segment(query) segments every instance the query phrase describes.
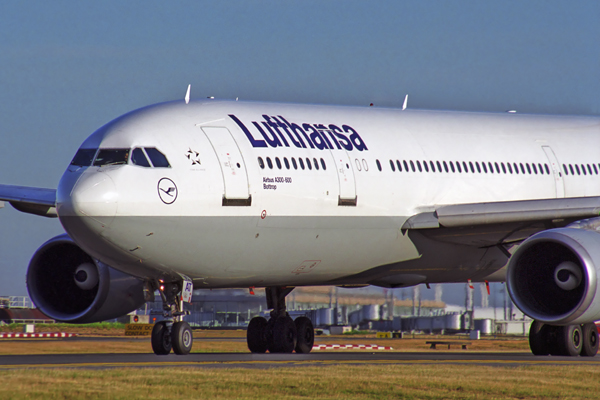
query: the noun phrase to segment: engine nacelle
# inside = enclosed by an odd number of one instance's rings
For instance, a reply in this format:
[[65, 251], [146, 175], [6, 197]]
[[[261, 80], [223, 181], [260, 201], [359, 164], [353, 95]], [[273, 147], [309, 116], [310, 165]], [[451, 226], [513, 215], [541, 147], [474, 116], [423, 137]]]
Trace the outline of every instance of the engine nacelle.
[[517, 307], [527, 315], [542, 322], [554, 325], [582, 324], [600, 319], [600, 289], [598, 283], [598, 276], [600, 269], [600, 234], [589, 230], [569, 228], [560, 228], [544, 231], [534, 235], [523, 242], [512, 256], [507, 267], [507, 286], [510, 296]]
[[123, 273], [93, 259], [87, 254], [67, 235], [63, 234], [47, 241], [34, 254], [30, 262], [27, 273], [27, 288], [33, 303], [45, 314], [55, 320], [72, 323], [88, 323], [102, 321], [118, 317], [137, 309], [154, 297], [143, 280]]

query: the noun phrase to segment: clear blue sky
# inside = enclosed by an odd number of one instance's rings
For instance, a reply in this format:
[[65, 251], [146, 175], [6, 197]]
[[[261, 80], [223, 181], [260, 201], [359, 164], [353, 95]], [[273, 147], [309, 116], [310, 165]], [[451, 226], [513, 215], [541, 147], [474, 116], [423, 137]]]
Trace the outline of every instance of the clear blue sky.
[[[119, 115], [145, 105], [183, 97], [188, 83], [192, 84], [192, 98], [209, 96], [271, 101], [325, 103], [400, 107], [405, 94], [410, 93], [409, 108], [501, 111], [515, 109], [520, 112], [600, 115], [600, 1], [322, 1], [135, 1], [69, 2], [53, 1], [1, 2], [0, 16], [0, 183], [54, 187], [82, 141], [98, 127]], [[18, 213], [8, 205], [0, 211], [0, 295], [25, 295], [25, 271], [32, 253], [46, 240], [63, 231], [58, 221]]]

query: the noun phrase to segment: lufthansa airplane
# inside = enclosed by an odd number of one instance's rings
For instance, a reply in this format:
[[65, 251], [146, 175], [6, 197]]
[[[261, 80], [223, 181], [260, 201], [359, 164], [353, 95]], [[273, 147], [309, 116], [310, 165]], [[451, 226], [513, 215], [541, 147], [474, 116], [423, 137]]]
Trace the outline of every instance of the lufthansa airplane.
[[586, 117], [456, 112], [208, 100], [190, 101], [184, 100], [153, 105], [127, 113], [101, 127], [84, 141], [60, 180], [57, 190], [0, 185], [0, 199], [10, 202], [18, 211], [59, 218], [66, 232], [45, 242], [34, 254], [27, 270], [27, 287], [34, 304], [49, 317], [70, 323], [85, 323], [113, 318], [138, 308], [158, 291], [163, 302], [165, 320], [154, 325], [151, 340], [155, 354], [188, 354], [192, 345], [191, 327], [182, 319], [194, 288], [265, 288], [271, 318], [255, 317], [248, 323], [247, 342], [251, 352], [310, 352], [314, 339], [313, 323], [305, 316], [292, 321], [286, 310], [285, 297], [297, 286], [319, 285], [405, 287], [424, 283], [506, 281], [514, 304], [534, 320], [529, 336], [532, 353], [539, 355], [595, 356], [600, 345], [594, 321], [600, 319], [600, 217], [600, 117]]

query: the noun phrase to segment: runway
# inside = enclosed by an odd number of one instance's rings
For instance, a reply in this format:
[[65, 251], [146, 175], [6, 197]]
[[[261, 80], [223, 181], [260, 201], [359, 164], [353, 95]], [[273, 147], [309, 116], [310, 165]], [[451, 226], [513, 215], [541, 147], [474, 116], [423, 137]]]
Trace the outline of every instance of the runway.
[[318, 352], [307, 354], [262, 354], [240, 353], [196, 353], [183, 356], [172, 354], [165, 356], [157, 356], [153, 354], [72, 354], [50, 355], [8, 355], [0, 356], [0, 369], [35, 368], [114, 368], [185, 367], [208, 368], [263, 368], [317, 366], [343, 364], [383, 364], [476, 365], [499, 366], [554, 365], [589, 365], [600, 366], [600, 356], [591, 358], [581, 357], [560, 357], [552, 356], [540, 357], [525, 353], [489, 352], [433, 352]]

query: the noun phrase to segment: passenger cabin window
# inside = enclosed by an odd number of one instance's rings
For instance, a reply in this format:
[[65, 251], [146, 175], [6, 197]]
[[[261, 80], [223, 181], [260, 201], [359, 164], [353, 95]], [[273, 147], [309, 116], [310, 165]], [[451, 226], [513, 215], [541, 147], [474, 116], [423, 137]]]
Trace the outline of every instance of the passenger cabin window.
[[98, 149], [79, 149], [76, 154], [72, 160], [71, 165], [84, 167], [87, 166], [91, 166], [95, 155]]
[[132, 152], [131, 158], [132, 164], [144, 167], [151, 167], [151, 166], [142, 149], [143, 148], [135, 148]]
[[159, 168], [170, 168], [170, 165], [165, 155], [155, 148], [150, 148], [146, 147], [145, 149], [146, 153], [149, 157], [154, 167]]
[[262, 158], [263, 157], [258, 157], [258, 162], [261, 169], [264, 169], [265, 168], [265, 164]]
[[100, 149], [96, 158], [93, 165], [96, 166], [121, 165], [127, 164], [129, 156], [130, 149]]

